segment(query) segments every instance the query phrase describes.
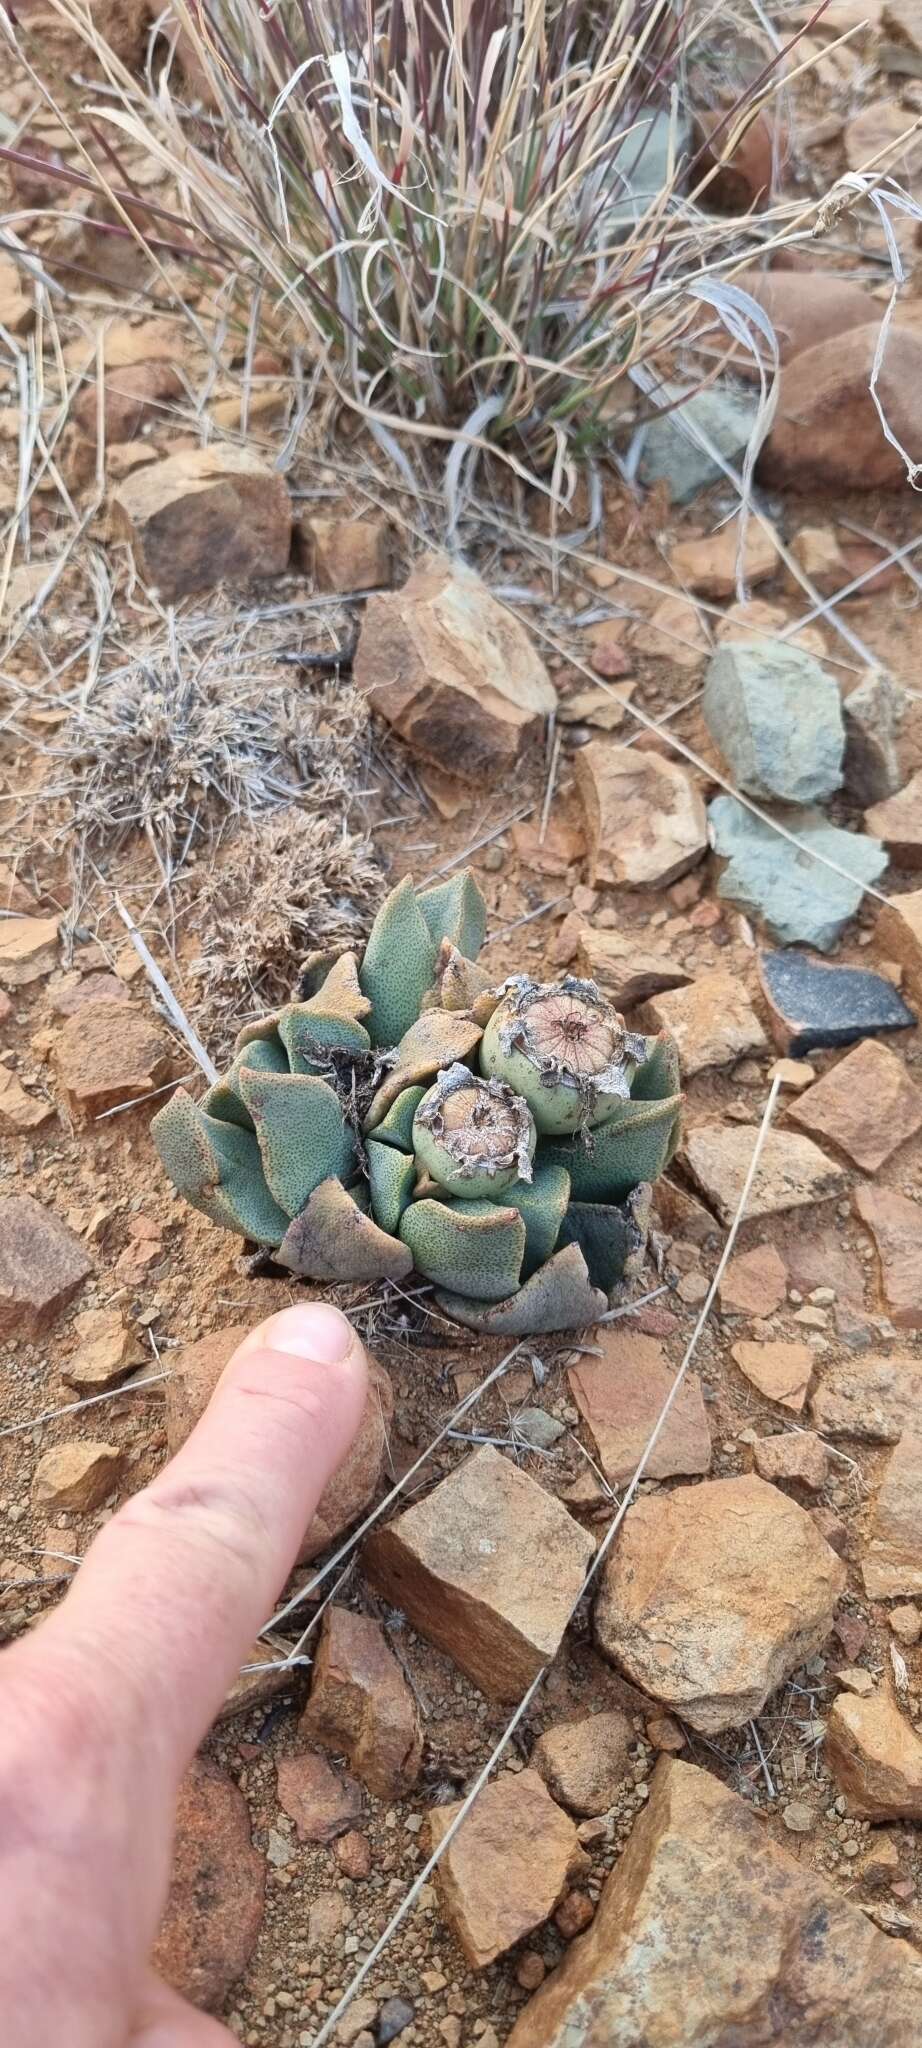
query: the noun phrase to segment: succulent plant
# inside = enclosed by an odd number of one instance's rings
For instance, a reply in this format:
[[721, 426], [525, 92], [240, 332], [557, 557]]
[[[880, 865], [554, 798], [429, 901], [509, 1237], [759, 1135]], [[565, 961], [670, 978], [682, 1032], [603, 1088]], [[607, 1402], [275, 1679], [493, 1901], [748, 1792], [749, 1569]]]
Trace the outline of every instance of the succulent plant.
[[434, 1284], [439, 1308], [468, 1326], [507, 1336], [580, 1327], [595, 1320], [643, 1257], [653, 1181], [676, 1149], [681, 1104], [676, 1048], [666, 1033], [650, 1039], [630, 1031], [593, 982], [567, 976], [550, 985], [515, 975], [496, 988], [476, 962], [485, 935], [486, 906], [471, 874], [466, 871], [420, 891], [407, 878], [386, 898], [362, 956], [311, 956], [295, 1001], [240, 1032], [229, 1071], [197, 1102], [178, 1089], [151, 1126], [162, 1161], [177, 1190], [214, 1221], [269, 1250], [278, 1265], [315, 1282], [406, 1280], [414, 1269]]

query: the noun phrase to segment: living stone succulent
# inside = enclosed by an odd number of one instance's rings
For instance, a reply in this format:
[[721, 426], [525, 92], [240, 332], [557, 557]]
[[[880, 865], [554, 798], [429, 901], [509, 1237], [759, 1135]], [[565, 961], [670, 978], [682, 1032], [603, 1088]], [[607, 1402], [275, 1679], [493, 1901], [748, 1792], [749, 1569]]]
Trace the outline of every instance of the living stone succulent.
[[650, 1039], [630, 1031], [593, 982], [567, 976], [550, 985], [514, 975], [496, 988], [476, 962], [485, 934], [486, 908], [472, 875], [466, 870], [427, 890], [403, 880], [382, 905], [363, 956], [311, 956], [296, 1001], [240, 1031], [230, 1068], [197, 1103], [180, 1088], [151, 1125], [162, 1161], [177, 1190], [214, 1221], [270, 1251], [276, 1263], [299, 1277], [324, 1282], [405, 1281], [414, 1270], [434, 1285], [436, 1305], [463, 1324], [506, 1336], [582, 1327], [602, 1314], [617, 1284], [637, 1270], [645, 1247], [652, 1183], [676, 1149], [681, 1104], [676, 1048], [666, 1033]]

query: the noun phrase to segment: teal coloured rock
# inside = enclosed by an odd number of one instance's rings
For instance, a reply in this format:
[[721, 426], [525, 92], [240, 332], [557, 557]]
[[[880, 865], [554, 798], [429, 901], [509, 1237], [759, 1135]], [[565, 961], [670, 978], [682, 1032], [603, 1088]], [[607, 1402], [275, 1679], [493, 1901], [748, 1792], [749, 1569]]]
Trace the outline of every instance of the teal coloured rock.
[[685, 430], [682, 422], [698, 427], [724, 459], [736, 468], [740, 465], [757, 422], [758, 404], [755, 397], [717, 387], [686, 394], [680, 385], [668, 383], [659, 388], [655, 398], [660, 405], [674, 408], [663, 412], [646, 424], [637, 475], [647, 488], [665, 479], [672, 503], [683, 505], [726, 475], [718, 463]]
[[760, 638], [718, 647], [707, 666], [703, 705], [705, 720], [730, 769], [734, 783], [755, 798], [801, 804], [827, 799], [841, 786], [846, 739], [839, 688], [831, 676], [810, 654], [779, 641]]
[[605, 212], [605, 230], [615, 240], [625, 240], [632, 233], [650, 206], [668, 186], [679, 184], [683, 165], [688, 164], [691, 148], [691, 124], [681, 116], [674, 121], [668, 112], [662, 111], [644, 116], [631, 126], [631, 131], [613, 154], [610, 167], [613, 196], [612, 207]]
[[722, 794], [713, 800], [708, 810], [715, 852], [729, 863], [718, 882], [718, 894], [763, 922], [772, 935], [784, 944], [807, 944], [824, 953], [833, 949], [846, 923], [858, 910], [867, 884], [876, 883], [887, 869], [887, 856], [879, 841], [831, 826], [817, 809], [788, 809], [778, 817], [801, 843], [796, 847], [733, 798]]

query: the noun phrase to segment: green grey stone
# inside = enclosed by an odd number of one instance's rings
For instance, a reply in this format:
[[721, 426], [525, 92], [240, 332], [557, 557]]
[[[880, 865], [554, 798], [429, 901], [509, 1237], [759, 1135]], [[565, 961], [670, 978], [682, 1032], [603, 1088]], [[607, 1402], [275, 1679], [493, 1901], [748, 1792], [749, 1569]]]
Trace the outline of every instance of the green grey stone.
[[755, 397], [718, 387], [686, 393], [680, 384], [665, 383], [656, 395], [661, 405], [675, 408], [652, 419], [646, 426], [638, 468], [639, 479], [647, 488], [664, 479], [668, 484], [671, 502], [684, 505], [725, 475], [719, 464], [683, 430], [682, 420], [699, 427], [727, 463], [739, 467], [757, 422], [758, 403]]
[[[718, 882], [718, 894], [762, 921], [774, 937], [786, 944], [806, 943], [822, 953], [832, 950], [846, 922], [858, 911], [867, 884], [877, 882], [887, 867], [887, 856], [879, 841], [830, 826], [819, 810], [791, 808], [778, 811], [779, 822], [798, 837], [796, 847], [733, 798], [722, 794], [708, 808], [715, 852], [729, 863]], [[823, 862], [833, 860], [845, 873], [838, 873]]]
[[760, 637], [744, 644], [731, 643], [718, 647], [707, 666], [703, 706], [707, 724], [739, 787], [759, 799], [804, 804], [830, 797], [842, 783], [845, 734], [839, 689], [834, 680], [810, 654], [778, 641]]

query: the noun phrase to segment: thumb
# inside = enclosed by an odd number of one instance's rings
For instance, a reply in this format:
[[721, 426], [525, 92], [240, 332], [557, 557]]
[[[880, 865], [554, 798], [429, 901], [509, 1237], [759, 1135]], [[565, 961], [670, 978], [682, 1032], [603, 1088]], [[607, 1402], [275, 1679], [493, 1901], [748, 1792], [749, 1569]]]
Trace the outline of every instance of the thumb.
[[339, 1467], [359, 1427], [368, 1385], [364, 1348], [339, 1310], [316, 1303], [285, 1309], [259, 1326], [229, 1360], [206, 1412], [176, 1458], [110, 1520], [90, 1548], [65, 1601], [46, 1622], [4, 1660], [4, 1677], [26, 1679], [30, 1662], [43, 1689], [62, 1684], [75, 1706], [111, 1732], [113, 1744], [130, 1757], [137, 1744], [168, 1797], [212, 1721], [245, 1654], [265, 1622], [295, 1558], [308, 1522], [330, 1476]]

